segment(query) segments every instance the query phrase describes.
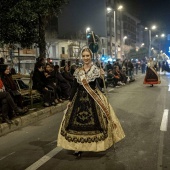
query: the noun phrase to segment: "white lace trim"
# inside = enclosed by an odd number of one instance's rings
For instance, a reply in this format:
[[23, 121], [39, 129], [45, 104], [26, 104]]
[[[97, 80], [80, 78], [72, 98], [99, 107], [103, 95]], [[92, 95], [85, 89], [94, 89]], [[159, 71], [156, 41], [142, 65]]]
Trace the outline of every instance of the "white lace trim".
[[100, 77], [100, 70], [97, 66], [93, 65], [92, 65], [91, 69], [86, 73], [85, 72], [82, 68], [77, 68], [74, 73], [74, 77], [76, 78], [78, 83], [82, 85], [81, 78], [82, 80], [82, 77], [86, 76], [87, 82], [91, 82], [95, 80], [95, 79]]

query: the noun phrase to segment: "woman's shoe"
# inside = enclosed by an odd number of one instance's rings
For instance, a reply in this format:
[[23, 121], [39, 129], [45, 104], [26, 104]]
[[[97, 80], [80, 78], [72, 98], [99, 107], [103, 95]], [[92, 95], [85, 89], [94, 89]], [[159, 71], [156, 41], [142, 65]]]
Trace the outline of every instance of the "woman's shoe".
[[24, 110], [17, 107], [14, 111], [16, 115], [20, 115], [24, 113]]
[[44, 105], [44, 107], [49, 107], [51, 105], [49, 103], [45, 102]]
[[5, 122], [9, 124], [13, 124], [13, 122], [7, 118], [5, 118]]
[[76, 152], [74, 152], [73, 155], [77, 157], [75, 158], [81, 158], [81, 156], [82, 152], [80, 151]]
[[58, 104], [59, 103], [58, 99], [55, 99], [55, 103]]
[[52, 106], [56, 106], [57, 104], [54, 102], [51, 103]]
[[65, 102], [61, 99], [59, 99], [57, 100], [61, 103]]

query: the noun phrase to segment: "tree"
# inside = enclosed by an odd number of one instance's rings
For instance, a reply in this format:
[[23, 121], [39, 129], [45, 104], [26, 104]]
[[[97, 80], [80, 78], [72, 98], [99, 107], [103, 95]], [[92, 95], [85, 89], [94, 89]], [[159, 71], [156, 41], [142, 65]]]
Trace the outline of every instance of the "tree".
[[37, 43], [39, 47], [40, 51], [40, 57], [44, 57], [46, 53], [46, 48], [45, 33], [48, 22], [51, 19], [55, 16], [58, 16], [61, 12], [63, 6], [68, 3], [68, 0], [1, 0], [1, 4], [0, 11], [1, 9], [0, 18], [0, 22], [1, 26], [0, 31], [1, 41], [5, 43], [17, 43], [22, 44], [20, 45], [24, 47], [34, 44], [32, 43]]

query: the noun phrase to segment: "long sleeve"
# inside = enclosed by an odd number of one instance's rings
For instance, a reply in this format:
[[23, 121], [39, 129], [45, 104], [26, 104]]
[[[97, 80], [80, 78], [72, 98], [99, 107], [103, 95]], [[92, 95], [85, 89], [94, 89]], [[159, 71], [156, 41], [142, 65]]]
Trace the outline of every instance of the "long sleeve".
[[76, 77], [73, 82], [73, 86], [71, 90], [70, 99], [69, 99], [71, 102], [78, 88], [79, 84], [77, 81]]

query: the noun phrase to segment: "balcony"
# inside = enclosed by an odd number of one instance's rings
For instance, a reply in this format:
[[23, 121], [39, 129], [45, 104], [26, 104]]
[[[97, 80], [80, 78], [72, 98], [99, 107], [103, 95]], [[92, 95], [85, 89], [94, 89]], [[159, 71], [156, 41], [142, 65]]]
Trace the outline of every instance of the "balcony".
[[68, 54], [60, 54], [60, 58], [63, 59], [68, 59]]

